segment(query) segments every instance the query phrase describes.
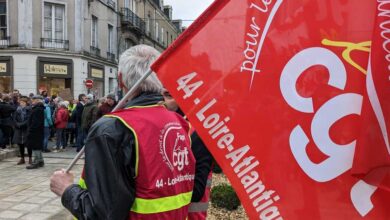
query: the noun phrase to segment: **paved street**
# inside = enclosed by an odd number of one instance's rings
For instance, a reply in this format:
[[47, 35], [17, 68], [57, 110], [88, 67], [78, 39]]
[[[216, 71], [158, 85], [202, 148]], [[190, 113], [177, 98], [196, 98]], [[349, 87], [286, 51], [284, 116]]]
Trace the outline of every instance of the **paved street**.
[[[70, 162], [73, 157], [76, 153], [74, 148], [68, 148], [65, 152], [57, 153], [44, 153], [45, 162], [45, 166], [42, 168], [34, 170], [27, 170], [24, 165], [15, 165], [20, 158], [16, 157], [10, 158], [0, 161], [0, 220], [17, 219], [23, 220], [66, 219], [72, 219], [71, 215], [62, 207], [60, 199], [49, 190], [49, 179], [52, 173], [58, 169], [65, 168]], [[80, 160], [73, 170], [76, 177], [74, 181], [78, 181], [84, 160]]]

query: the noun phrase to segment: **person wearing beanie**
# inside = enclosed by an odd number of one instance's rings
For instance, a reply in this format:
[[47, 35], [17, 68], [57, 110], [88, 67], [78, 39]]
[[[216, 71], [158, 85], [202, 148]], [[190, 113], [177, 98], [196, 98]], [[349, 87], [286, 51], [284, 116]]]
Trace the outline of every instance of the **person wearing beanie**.
[[99, 118], [109, 113], [113, 110], [116, 105], [116, 100], [114, 95], [110, 94], [108, 96], [107, 94], [105, 101], [99, 108], [98, 114], [98, 118]]
[[31, 116], [28, 121], [27, 141], [26, 143], [28, 148], [30, 148], [34, 157], [33, 163], [25, 168], [29, 169], [36, 169], [44, 166], [44, 160], [42, 155], [44, 135], [44, 109], [45, 109], [42, 96], [38, 95], [32, 96], [32, 107]]

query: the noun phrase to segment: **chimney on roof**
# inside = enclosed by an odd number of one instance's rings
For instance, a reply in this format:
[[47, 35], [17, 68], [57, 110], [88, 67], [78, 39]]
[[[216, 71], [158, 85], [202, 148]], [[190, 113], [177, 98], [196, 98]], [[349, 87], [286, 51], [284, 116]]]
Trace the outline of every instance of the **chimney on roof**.
[[168, 5], [164, 6], [164, 14], [170, 19], [168, 20], [172, 20], [172, 6]]

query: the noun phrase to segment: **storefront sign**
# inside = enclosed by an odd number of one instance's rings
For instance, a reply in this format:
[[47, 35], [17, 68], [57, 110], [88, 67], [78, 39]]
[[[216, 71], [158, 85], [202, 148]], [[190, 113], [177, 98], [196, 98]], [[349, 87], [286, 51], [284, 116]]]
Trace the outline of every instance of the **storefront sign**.
[[6, 73], [7, 71], [7, 63], [0, 63], [0, 73]]
[[[382, 34], [383, 55], [372, 60], [374, 75], [367, 70], [375, 17], [389, 15], [389, 0], [345, 0], [341, 1], [263, 0], [216, 0], [208, 11], [183, 33], [174, 46], [169, 48], [152, 67], [164, 85], [176, 100], [235, 188], [250, 219], [304, 220], [321, 219], [390, 219], [388, 208], [390, 193], [382, 188], [377, 188], [353, 176], [351, 169], [358, 161], [354, 160], [356, 146], [362, 143], [360, 138], [363, 100], [367, 103], [378, 103], [372, 110], [372, 123], [378, 127], [374, 130], [366, 129], [367, 135], [377, 130], [380, 135], [376, 141], [366, 142], [367, 153], [361, 156], [376, 160], [373, 148], [382, 148], [387, 163], [389, 158], [384, 139], [388, 141], [388, 114], [389, 80], [387, 56], [388, 21], [380, 21], [377, 26]], [[372, 88], [377, 88], [377, 95], [371, 94], [371, 102], [363, 96], [367, 80]]]
[[103, 70], [101, 69], [91, 68], [91, 77], [98, 78], [103, 78]]
[[66, 65], [60, 65], [48, 64], [44, 64], [44, 74], [50, 74], [67, 75], [68, 73], [68, 66]]

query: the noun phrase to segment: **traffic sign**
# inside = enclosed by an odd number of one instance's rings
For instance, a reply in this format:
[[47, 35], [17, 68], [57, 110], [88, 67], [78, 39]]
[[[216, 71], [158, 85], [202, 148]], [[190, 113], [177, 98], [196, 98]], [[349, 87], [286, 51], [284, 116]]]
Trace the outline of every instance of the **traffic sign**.
[[85, 81], [85, 86], [89, 89], [93, 88], [93, 80], [89, 79], [88, 79], [86, 80]]

